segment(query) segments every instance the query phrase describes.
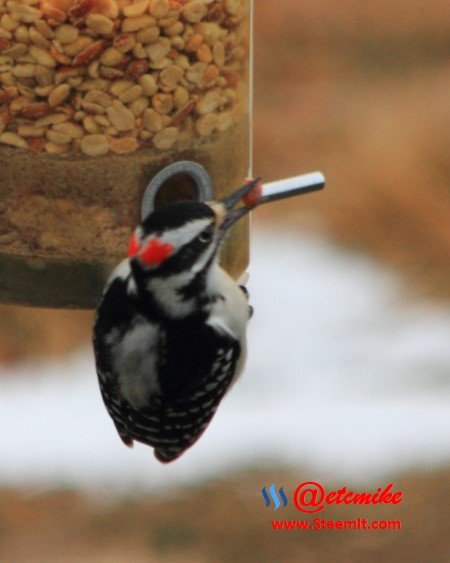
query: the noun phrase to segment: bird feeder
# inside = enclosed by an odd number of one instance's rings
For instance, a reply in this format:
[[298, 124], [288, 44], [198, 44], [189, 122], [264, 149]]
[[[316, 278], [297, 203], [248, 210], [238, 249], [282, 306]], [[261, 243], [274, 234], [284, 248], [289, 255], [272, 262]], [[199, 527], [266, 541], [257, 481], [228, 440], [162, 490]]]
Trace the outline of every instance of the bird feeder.
[[[93, 308], [97, 304], [107, 275], [125, 257], [129, 236], [143, 215], [159, 204], [182, 199], [221, 198], [240, 185], [250, 174], [250, 44], [251, 0], [45, 0], [0, 2], [0, 301], [43, 307]], [[224, 267], [237, 278], [248, 265], [248, 223], [236, 227], [222, 253]]]

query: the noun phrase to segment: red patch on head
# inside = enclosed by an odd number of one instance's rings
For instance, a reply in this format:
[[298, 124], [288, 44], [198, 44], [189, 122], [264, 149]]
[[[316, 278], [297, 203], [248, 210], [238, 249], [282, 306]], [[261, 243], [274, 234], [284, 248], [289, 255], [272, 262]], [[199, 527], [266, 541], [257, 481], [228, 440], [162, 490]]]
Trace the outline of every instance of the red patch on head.
[[165, 261], [173, 251], [174, 247], [167, 243], [162, 242], [158, 239], [151, 239], [140, 251], [138, 254], [140, 260], [143, 264], [148, 266], [157, 265]]
[[140, 247], [139, 242], [139, 240], [137, 234], [133, 234], [132, 238], [130, 240], [128, 248], [128, 257], [134, 257], [138, 252]]
[[166, 260], [174, 250], [173, 246], [156, 238], [151, 238], [145, 245], [141, 245], [138, 237], [135, 233], [129, 242], [128, 255], [130, 258], [137, 257], [143, 265], [149, 266], [158, 265]]

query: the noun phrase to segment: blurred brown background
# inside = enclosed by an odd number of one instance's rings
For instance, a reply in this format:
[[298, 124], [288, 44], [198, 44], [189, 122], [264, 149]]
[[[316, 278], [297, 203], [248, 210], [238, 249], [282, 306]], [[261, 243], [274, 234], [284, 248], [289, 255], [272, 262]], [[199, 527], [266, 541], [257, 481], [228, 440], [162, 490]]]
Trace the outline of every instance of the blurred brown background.
[[[318, 230], [342, 245], [367, 253], [402, 274], [406, 299], [448, 300], [450, 296], [450, 198], [448, 181], [450, 169], [450, 79], [448, 3], [437, 0], [376, 0], [372, 2], [309, 0], [258, 0], [255, 12], [255, 63], [254, 172], [268, 180], [321, 169], [327, 176], [327, 190], [287, 206], [280, 203], [261, 210], [254, 219], [258, 224], [293, 230]], [[450, 471], [445, 469], [427, 474], [402, 476], [398, 481], [408, 488], [408, 500], [396, 514], [405, 521], [403, 532], [313, 534], [280, 532], [277, 539], [269, 528], [270, 519], [259, 508], [260, 499], [248, 498], [248, 491], [257, 490], [264, 478], [256, 472], [182, 492], [182, 504], [150, 497], [144, 501], [127, 500], [107, 507], [73, 493], [54, 493], [31, 499], [27, 493], [5, 491], [0, 494], [0, 561], [363, 561], [445, 561], [450, 553], [444, 522], [450, 501]], [[59, 355], [88, 341], [92, 313], [39, 311], [0, 306], [0, 358], [4, 363], [44, 354]], [[299, 482], [299, 475], [290, 475], [291, 482]]]

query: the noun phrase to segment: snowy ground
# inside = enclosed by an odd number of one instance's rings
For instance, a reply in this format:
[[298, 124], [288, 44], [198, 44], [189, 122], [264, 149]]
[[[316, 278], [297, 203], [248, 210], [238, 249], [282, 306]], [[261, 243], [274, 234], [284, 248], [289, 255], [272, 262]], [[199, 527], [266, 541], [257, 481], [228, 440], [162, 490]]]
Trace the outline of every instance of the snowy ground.
[[326, 476], [364, 480], [407, 468], [436, 465], [450, 460], [450, 311], [401, 302], [398, 281], [365, 258], [344, 252], [321, 241], [304, 238], [290, 239], [256, 230], [253, 237], [250, 292], [256, 313], [250, 327], [249, 342], [250, 356], [246, 372], [223, 403], [207, 432], [190, 451], [172, 465], [162, 466], [153, 457], [151, 450], [138, 444], [132, 451], [122, 445], [101, 403], [90, 348], [73, 355], [64, 362], [20, 365], [12, 375], [0, 367], [0, 484], [100, 486], [111, 490], [152, 489], [193, 481], [256, 462], [283, 464], [309, 468], [311, 478]]

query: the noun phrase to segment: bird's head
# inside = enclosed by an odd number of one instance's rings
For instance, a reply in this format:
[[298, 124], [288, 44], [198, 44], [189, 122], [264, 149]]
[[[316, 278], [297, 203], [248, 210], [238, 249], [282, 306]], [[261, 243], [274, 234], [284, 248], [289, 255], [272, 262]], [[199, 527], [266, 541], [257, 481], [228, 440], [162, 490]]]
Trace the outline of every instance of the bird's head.
[[221, 242], [229, 228], [258, 204], [258, 195], [261, 184], [259, 178], [248, 182], [242, 187], [221, 200], [208, 202], [186, 201], [172, 203], [155, 209], [141, 224], [134, 233], [130, 241], [128, 254], [133, 271], [152, 277], [173, 275], [188, 271], [194, 274], [202, 271], [214, 260]]

